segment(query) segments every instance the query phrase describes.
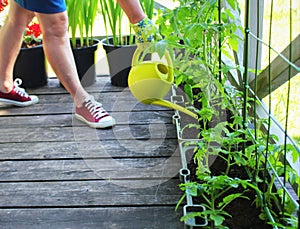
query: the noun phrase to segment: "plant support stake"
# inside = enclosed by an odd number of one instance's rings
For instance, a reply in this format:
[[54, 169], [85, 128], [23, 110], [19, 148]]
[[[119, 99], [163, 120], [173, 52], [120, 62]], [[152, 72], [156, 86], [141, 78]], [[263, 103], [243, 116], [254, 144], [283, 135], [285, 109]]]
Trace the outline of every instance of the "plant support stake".
[[[300, 208], [298, 207], [298, 229], [300, 229]], [[300, 205], [300, 200], [298, 200], [298, 205], [299, 207]]]
[[[244, 55], [244, 69], [245, 69], [243, 82], [244, 82], [243, 107], [243, 129], [246, 130], [248, 126], [247, 123], [247, 101], [249, 85], [248, 84], [248, 66], [249, 40], [249, 11], [250, 9], [249, 4], [249, 0], [246, 0], [245, 6], [246, 5], [245, 24], [245, 36]], [[246, 144], [246, 142], [244, 142], [243, 145], [243, 154], [245, 154]], [[244, 133], [244, 140], [245, 138], [246, 137]]]

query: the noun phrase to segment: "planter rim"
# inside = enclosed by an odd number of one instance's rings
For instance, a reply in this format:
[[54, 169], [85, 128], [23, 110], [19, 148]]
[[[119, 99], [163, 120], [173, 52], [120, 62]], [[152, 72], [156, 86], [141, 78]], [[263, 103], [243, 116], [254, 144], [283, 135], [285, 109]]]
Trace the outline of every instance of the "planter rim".
[[[78, 47], [73, 48], [72, 46], [70, 47], [74, 50], [78, 50], [92, 48], [99, 45], [100, 41], [99, 39], [95, 38], [91, 39], [94, 41], [94, 44], [90, 45], [90, 46]], [[77, 40], [81, 39], [77, 37], [76, 40]], [[70, 40], [71, 42], [71, 37]]]
[[[134, 44], [127, 45], [123, 44], [125, 45], [114, 45], [109, 42], [107, 42], [107, 40], [109, 41], [113, 39], [113, 36], [109, 36], [107, 37], [102, 39], [101, 41], [102, 45], [113, 47], [134, 47], [138, 45], [134, 43]], [[125, 35], [121, 37], [127, 37], [131, 35]]]
[[35, 49], [43, 47], [43, 44], [41, 44], [31, 47], [27, 48], [27, 47], [20, 48], [20, 50], [25, 51], [33, 49]]

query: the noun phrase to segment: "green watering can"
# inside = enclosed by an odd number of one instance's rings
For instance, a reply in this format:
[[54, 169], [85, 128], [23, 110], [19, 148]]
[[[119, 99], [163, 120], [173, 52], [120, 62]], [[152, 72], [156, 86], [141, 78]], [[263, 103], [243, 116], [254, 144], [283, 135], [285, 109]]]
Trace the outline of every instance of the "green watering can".
[[168, 93], [171, 88], [174, 81], [173, 66], [170, 54], [166, 51], [164, 55], [167, 61], [167, 65], [160, 61], [145, 61], [139, 62], [139, 59], [143, 51], [141, 48], [137, 48], [133, 56], [131, 69], [129, 73], [128, 80], [128, 85], [131, 92], [137, 100], [145, 104], [150, 104], [162, 106], [178, 110], [197, 119], [198, 115], [194, 113], [181, 106], [171, 102], [163, 99], [166, 94]]

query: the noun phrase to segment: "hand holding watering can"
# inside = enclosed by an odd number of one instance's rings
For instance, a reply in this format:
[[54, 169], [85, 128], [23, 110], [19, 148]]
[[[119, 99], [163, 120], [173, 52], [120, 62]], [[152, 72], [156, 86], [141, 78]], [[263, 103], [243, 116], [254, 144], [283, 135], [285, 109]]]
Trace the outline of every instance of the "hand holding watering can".
[[135, 32], [136, 42], [137, 40], [137, 46], [142, 49], [144, 49], [148, 47], [149, 43], [155, 40], [157, 41], [162, 39], [160, 33], [159, 35], [158, 30], [150, 19], [146, 17], [139, 22], [135, 24], [133, 24], [133, 28]]
[[197, 114], [194, 113], [188, 110], [183, 107], [163, 99], [166, 94], [168, 93], [171, 88], [174, 81], [173, 66], [172, 60], [168, 51], [165, 52], [164, 56], [167, 62], [166, 64], [162, 61], [140, 61], [139, 59], [141, 55], [145, 50], [147, 46], [145, 45], [138, 45], [138, 47], [133, 55], [132, 64], [128, 79], [128, 85], [131, 92], [135, 97], [136, 99], [145, 104], [150, 104], [168, 107], [180, 111], [193, 117], [197, 119]]

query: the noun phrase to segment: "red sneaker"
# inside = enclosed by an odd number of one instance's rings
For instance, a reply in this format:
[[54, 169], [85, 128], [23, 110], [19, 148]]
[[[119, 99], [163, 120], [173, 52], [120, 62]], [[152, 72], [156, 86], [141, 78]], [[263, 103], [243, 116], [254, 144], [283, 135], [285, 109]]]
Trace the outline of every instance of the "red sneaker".
[[0, 101], [1, 103], [10, 104], [17, 106], [23, 107], [38, 103], [39, 101], [38, 97], [34, 95], [28, 95], [24, 89], [18, 86], [20, 86], [22, 82], [22, 80], [20, 79], [15, 79], [14, 84], [14, 86], [11, 92], [7, 93], [4, 93], [0, 92]]
[[115, 121], [107, 112], [102, 106], [102, 104], [96, 101], [95, 100], [93, 96], [89, 96], [84, 102], [82, 107], [78, 108], [79, 107], [76, 107], [75, 118], [76, 118], [81, 121], [84, 122], [93, 128], [104, 128], [111, 127], [115, 125]]

